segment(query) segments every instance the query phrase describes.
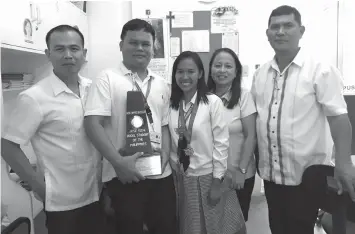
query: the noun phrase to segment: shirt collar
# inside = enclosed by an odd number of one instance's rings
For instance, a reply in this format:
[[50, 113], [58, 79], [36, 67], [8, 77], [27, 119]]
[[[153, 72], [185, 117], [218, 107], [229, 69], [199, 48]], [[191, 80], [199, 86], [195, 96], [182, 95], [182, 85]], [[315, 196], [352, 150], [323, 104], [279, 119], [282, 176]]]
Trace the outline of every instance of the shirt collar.
[[231, 96], [231, 86], [226, 93], [219, 98], [224, 99], [222, 98], [226, 99], [228, 102], [230, 100]]
[[197, 90], [194, 95], [188, 103], [185, 103], [185, 101], [183, 101], [183, 109], [187, 108], [188, 104], [189, 106], [195, 103], [197, 96]]
[[[50, 81], [54, 95], [56, 96], [62, 92], [73, 93], [68, 87], [60, 78], [55, 75], [53, 71], [52, 72], [50, 76]], [[83, 77], [79, 75], [78, 84], [79, 82], [79, 87], [89, 87], [92, 82], [91, 80]]]
[[[126, 67], [122, 61], [119, 66], [119, 68], [121, 72], [124, 76], [128, 76], [133, 75], [133, 72]], [[148, 81], [150, 78], [154, 78], [154, 74], [152, 73], [151, 69], [147, 68], [148, 73], [147, 76], [149, 79], [147, 79]]]
[[190, 103], [195, 103], [197, 96], [197, 90], [194, 95], [190, 101]]
[[[293, 64], [298, 65], [296, 66], [302, 67], [304, 63], [305, 59], [305, 55], [302, 49], [300, 48], [297, 54], [289, 66], [291, 66]], [[271, 68], [272, 68], [277, 71], [279, 71], [278, 65], [277, 65], [276, 61], [276, 57], [274, 56], [275, 57], [271, 60], [270, 67]]]

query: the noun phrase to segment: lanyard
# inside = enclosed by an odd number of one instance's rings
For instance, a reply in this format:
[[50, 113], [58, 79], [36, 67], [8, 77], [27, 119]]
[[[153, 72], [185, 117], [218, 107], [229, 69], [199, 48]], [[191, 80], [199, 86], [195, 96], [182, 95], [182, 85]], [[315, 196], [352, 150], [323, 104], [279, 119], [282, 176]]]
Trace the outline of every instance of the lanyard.
[[148, 104], [147, 99], [150, 93], [151, 87], [151, 79], [148, 80], [148, 85], [146, 93], [146, 95], [145, 96], [142, 90], [136, 81], [134, 76], [132, 77], [134, 84], [139, 92], [141, 92], [144, 102], [144, 106], [148, 119], [149, 122], [154, 132], [153, 121], [153, 119], [151, 110]]
[[[198, 104], [198, 100], [196, 97], [195, 103], [191, 106], [190, 107], [186, 114], [184, 116], [183, 105], [183, 100], [180, 101], [179, 109], [179, 113], [178, 124], [179, 129], [184, 129], [184, 131], [179, 132], [179, 136], [181, 139], [184, 135], [186, 139], [188, 144], [190, 144], [191, 141], [192, 131], [193, 124], [197, 113], [199, 102]], [[189, 117], [190, 115], [190, 119], [189, 124], [187, 130], [186, 129], [186, 122]]]
[[148, 85], [147, 90], [145, 95], [144, 96], [143, 92], [137, 82], [134, 79], [134, 83], [137, 89], [137, 90], [141, 92], [146, 106], [147, 104], [148, 106], [147, 99], [150, 93], [151, 87], [151, 79], [148, 80]]
[[184, 117], [185, 123], [186, 123], [192, 112], [192, 111], [194, 104], [191, 104], [188, 110], [184, 115]]

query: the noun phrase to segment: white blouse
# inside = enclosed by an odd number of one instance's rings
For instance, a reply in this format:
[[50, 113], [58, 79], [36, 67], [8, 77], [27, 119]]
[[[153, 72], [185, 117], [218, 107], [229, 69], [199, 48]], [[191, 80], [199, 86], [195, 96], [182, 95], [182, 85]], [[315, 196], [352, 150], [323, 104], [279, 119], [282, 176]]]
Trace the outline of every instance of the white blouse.
[[[238, 167], [242, 151], [242, 149], [245, 139], [241, 118], [244, 118], [252, 114], [256, 113], [256, 109], [255, 104], [250, 93], [246, 90], [242, 88], [239, 104], [235, 105], [233, 109], [228, 109], [224, 106], [225, 113], [225, 117], [228, 125], [229, 131], [229, 139], [230, 145], [228, 157], [228, 168]], [[253, 155], [247, 169], [246, 178], [250, 178], [254, 176], [256, 171], [255, 159], [254, 155]], [[230, 99], [230, 94], [229, 92], [222, 97], [223, 98]]]
[[[186, 172], [186, 176], [199, 176], [213, 173], [213, 178], [219, 178], [223, 177], [227, 169], [227, 161], [229, 144], [228, 137], [229, 139], [228, 127], [224, 115], [224, 109], [223, 104], [219, 97], [213, 94], [207, 95], [209, 103], [207, 105], [202, 101], [200, 102], [192, 129], [191, 143], [190, 144], [194, 151], [194, 155], [190, 159], [190, 165]], [[178, 126], [179, 111], [170, 108], [169, 124], [169, 128], [171, 135], [172, 146], [170, 156], [174, 163], [178, 162], [177, 148], [179, 136], [176, 130]], [[194, 103], [197, 96], [197, 92], [188, 104], [183, 103], [185, 112]], [[188, 119], [186, 125], [187, 127], [190, 119]]]

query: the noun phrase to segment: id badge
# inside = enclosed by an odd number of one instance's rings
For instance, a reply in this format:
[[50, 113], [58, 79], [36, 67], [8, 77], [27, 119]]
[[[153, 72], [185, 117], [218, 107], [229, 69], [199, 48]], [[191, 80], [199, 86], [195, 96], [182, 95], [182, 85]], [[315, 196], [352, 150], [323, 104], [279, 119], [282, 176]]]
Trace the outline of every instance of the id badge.
[[150, 138], [151, 142], [159, 145], [161, 144], [161, 134], [153, 131], [151, 132], [150, 133]]

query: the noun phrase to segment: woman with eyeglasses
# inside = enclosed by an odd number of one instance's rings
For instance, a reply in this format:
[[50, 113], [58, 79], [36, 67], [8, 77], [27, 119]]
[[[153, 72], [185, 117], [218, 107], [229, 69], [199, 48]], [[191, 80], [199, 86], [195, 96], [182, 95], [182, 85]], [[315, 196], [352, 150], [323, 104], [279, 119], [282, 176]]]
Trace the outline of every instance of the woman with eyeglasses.
[[227, 169], [227, 162], [229, 142], [228, 128], [224, 116], [223, 104], [219, 97], [208, 92], [205, 77], [203, 64], [198, 54], [190, 51], [185, 51], [178, 56], [173, 65], [171, 103], [169, 121], [169, 126], [172, 141], [170, 158], [177, 189], [179, 226], [180, 234], [191, 234], [195, 233], [204, 234], [208, 233], [225, 234], [245, 234], [245, 224], [235, 192], [225, 188], [223, 181], [224, 175]]
[[255, 178], [256, 168], [254, 154], [253, 156], [256, 142], [256, 110], [254, 102], [251, 96], [247, 90], [241, 88], [242, 70], [242, 66], [235, 52], [228, 48], [222, 48], [215, 51], [212, 55], [209, 66], [208, 85], [209, 90], [221, 98], [224, 104], [223, 109], [229, 130], [229, 140], [230, 146], [228, 160], [228, 172], [232, 179], [232, 188], [236, 190], [239, 202], [242, 209], [245, 221], [248, 221], [248, 214]]

